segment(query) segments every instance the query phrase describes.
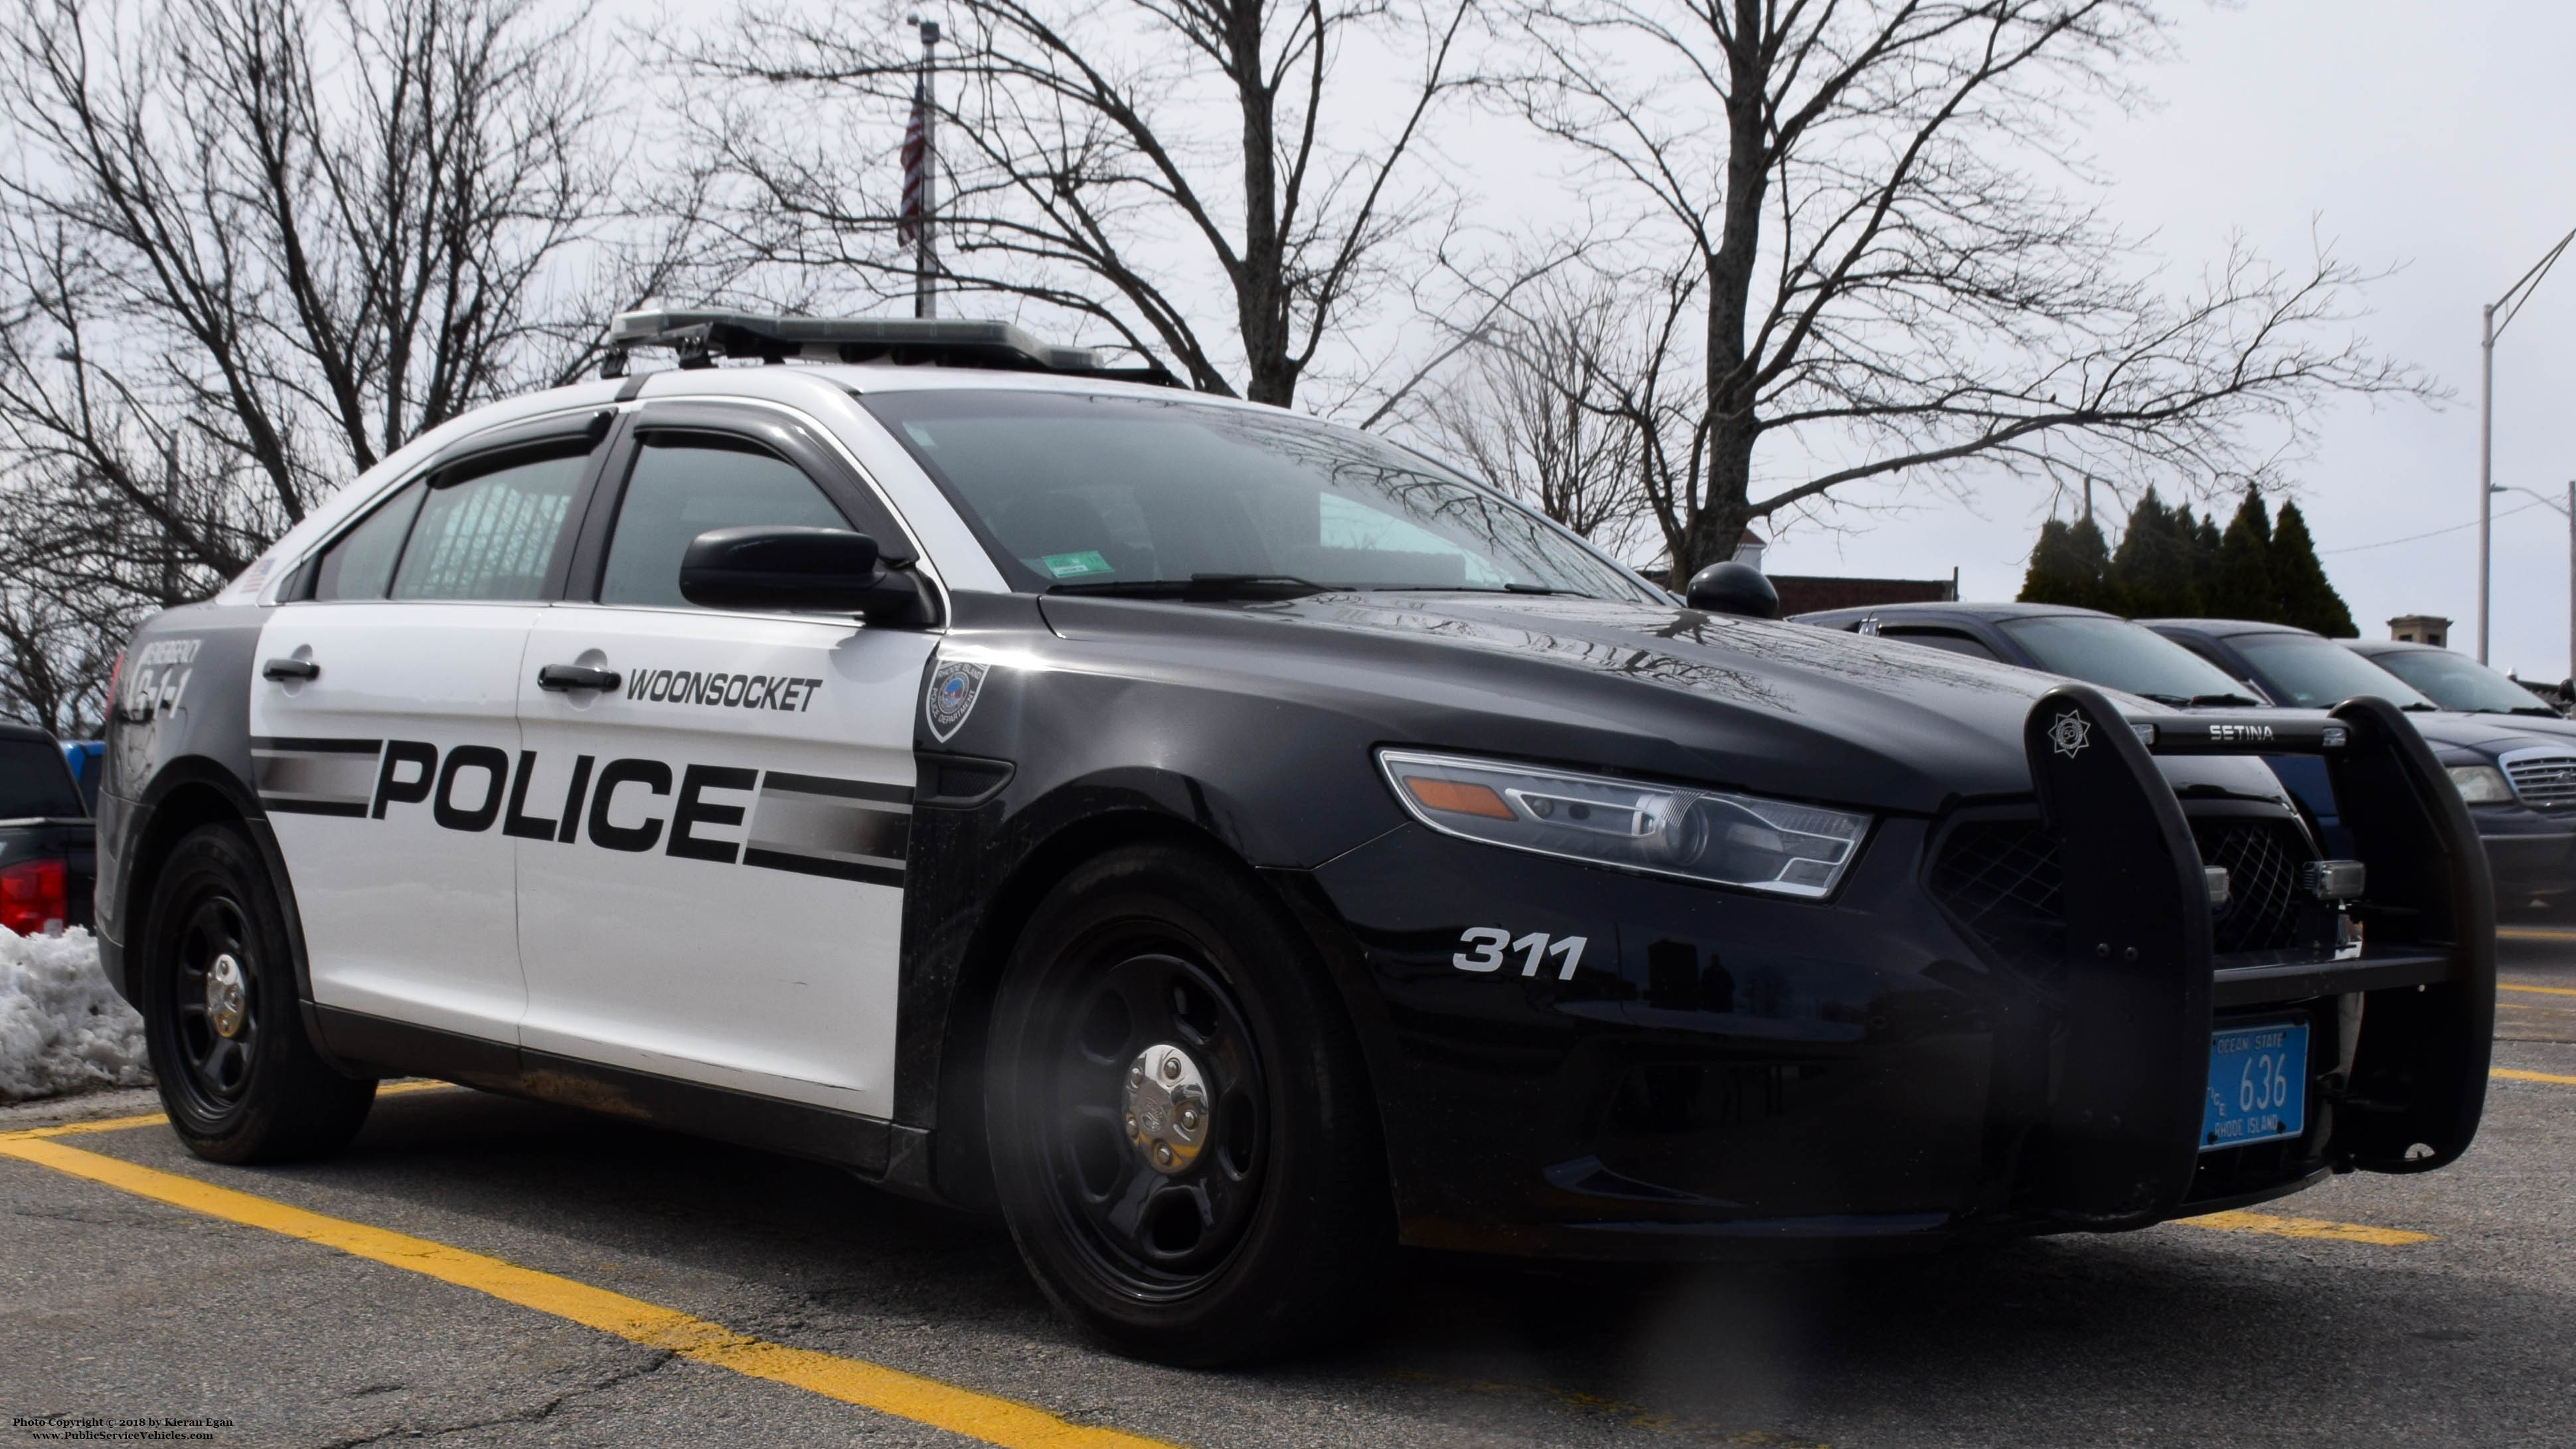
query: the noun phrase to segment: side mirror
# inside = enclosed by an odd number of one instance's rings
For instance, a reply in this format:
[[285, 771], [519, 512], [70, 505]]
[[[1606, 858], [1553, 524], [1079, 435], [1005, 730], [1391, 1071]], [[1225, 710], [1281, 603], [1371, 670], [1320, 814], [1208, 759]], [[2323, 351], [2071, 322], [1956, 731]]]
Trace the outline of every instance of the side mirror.
[[712, 530], [698, 535], [685, 550], [678, 581], [683, 598], [700, 606], [744, 610], [858, 613], [874, 624], [928, 623], [928, 593], [908, 566], [889, 566], [882, 560], [877, 542], [870, 536], [843, 529], [758, 525]]
[[1725, 561], [1706, 566], [1689, 579], [1685, 597], [1690, 607], [1704, 611], [1765, 619], [1778, 617], [1779, 601], [1776, 589], [1759, 570], [1741, 562]]

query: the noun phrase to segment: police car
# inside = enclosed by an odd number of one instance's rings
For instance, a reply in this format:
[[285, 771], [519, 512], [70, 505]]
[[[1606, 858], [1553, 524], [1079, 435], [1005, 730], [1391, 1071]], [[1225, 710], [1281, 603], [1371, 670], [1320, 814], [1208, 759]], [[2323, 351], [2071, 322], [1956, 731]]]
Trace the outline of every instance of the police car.
[[[683, 365], [500, 402], [426, 435], [320, 507], [215, 600], [154, 617], [120, 660], [100, 814], [99, 934], [109, 971], [142, 1013], [171, 1122], [197, 1154], [230, 1163], [314, 1156], [350, 1138], [382, 1077], [417, 1073], [826, 1160], [896, 1191], [1003, 1215], [1035, 1277], [1068, 1316], [1130, 1352], [1195, 1365], [1272, 1352], [1349, 1320], [1396, 1244], [1599, 1259], [1816, 1251], [2137, 1225], [2291, 1193], [2336, 1170], [2421, 1171], [2455, 1159], [2479, 1122], [2493, 1006], [2492, 904], [2460, 797], [2401, 717], [2370, 698], [2325, 713], [2181, 713], [2003, 665], [1707, 608], [1693, 608], [1490, 488], [1379, 438], [1275, 409], [1195, 396], [1001, 325], [651, 313], [620, 319], [619, 343], [677, 349]], [[2259, 755], [2322, 757], [2357, 844], [2329, 861]]]

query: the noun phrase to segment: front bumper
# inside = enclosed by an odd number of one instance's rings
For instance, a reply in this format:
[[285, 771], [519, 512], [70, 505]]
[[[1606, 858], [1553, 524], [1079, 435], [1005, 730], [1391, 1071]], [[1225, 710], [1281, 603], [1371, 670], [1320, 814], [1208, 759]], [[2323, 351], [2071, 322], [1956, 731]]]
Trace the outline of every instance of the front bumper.
[[[2491, 924], [2480, 938], [2485, 886], [2456, 911], [2448, 880], [2437, 902], [2392, 889], [2363, 960], [2335, 962], [2328, 948], [2214, 959], [2197, 855], [2184, 826], [2178, 859], [2166, 855], [2180, 810], [2142, 750], [2112, 762], [2132, 787], [2129, 811], [2047, 797], [2067, 867], [2064, 962], [2034, 972], [1959, 925], [1925, 886], [1935, 822], [1884, 818], [1836, 899], [1822, 905], [1691, 886], [1452, 840], [1410, 824], [1312, 873], [1385, 1015], [1372, 1050], [1406, 1241], [1422, 1245], [1583, 1257], [1709, 1256], [1927, 1243], [1968, 1235], [2126, 1227], [2296, 1190], [2336, 1165], [2399, 1166], [2418, 1141], [2447, 1158], [2466, 1142], [2457, 1120], [2464, 1047], [2417, 998], [2492, 998]], [[2201, 1154], [2197, 1138], [2211, 1026], [2259, 1017], [2311, 1025], [2309, 1130], [2302, 1139]], [[2375, 885], [2405, 851], [2474, 839], [2430, 756], [2442, 796], [2358, 811]], [[1473, 971], [1461, 936], [1476, 927], [1505, 930], [1516, 945], [1500, 970]], [[2470, 944], [2425, 949], [2428, 903]], [[2356, 788], [2406, 787], [2337, 762]], [[1567, 939], [1584, 942], [1576, 968], [1562, 971]]]

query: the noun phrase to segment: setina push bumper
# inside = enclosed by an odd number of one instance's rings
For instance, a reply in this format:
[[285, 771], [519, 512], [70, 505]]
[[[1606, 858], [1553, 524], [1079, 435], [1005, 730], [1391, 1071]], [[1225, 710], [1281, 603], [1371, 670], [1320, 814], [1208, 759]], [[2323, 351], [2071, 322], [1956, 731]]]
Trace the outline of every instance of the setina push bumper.
[[[2324, 716], [2202, 714], [2128, 718], [2090, 686], [2064, 685], [2038, 699], [2024, 733], [2043, 823], [2062, 860], [2065, 960], [2054, 1002], [2035, 1032], [2047, 1075], [2018, 1162], [2017, 1213], [2071, 1229], [2117, 1230], [2290, 1192], [2327, 1170], [2426, 1171], [2454, 1161], [2473, 1139], [2482, 1113], [2494, 1018], [2494, 917], [2487, 863], [2464, 804], [2416, 731], [2385, 701], [2355, 697]], [[2322, 756], [2359, 862], [2309, 862], [2302, 883], [2320, 896], [2359, 884], [2359, 896], [2333, 902], [2354, 926], [2339, 949], [2218, 957], [2207, 903], [2216, 889], [2180, 803], [2151, 757], [2213, 754]]]

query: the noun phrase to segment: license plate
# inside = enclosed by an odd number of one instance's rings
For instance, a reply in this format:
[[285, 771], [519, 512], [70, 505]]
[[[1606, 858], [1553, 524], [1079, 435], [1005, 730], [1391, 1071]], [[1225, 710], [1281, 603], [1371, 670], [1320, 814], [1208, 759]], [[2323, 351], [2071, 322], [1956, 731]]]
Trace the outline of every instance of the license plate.
[[2304, 1131], [2308, 1026], [2292, 1022], [2215, 1030], [2211, 1042], [2201, 1150], [2206, 1151], [2298, 1136]]

